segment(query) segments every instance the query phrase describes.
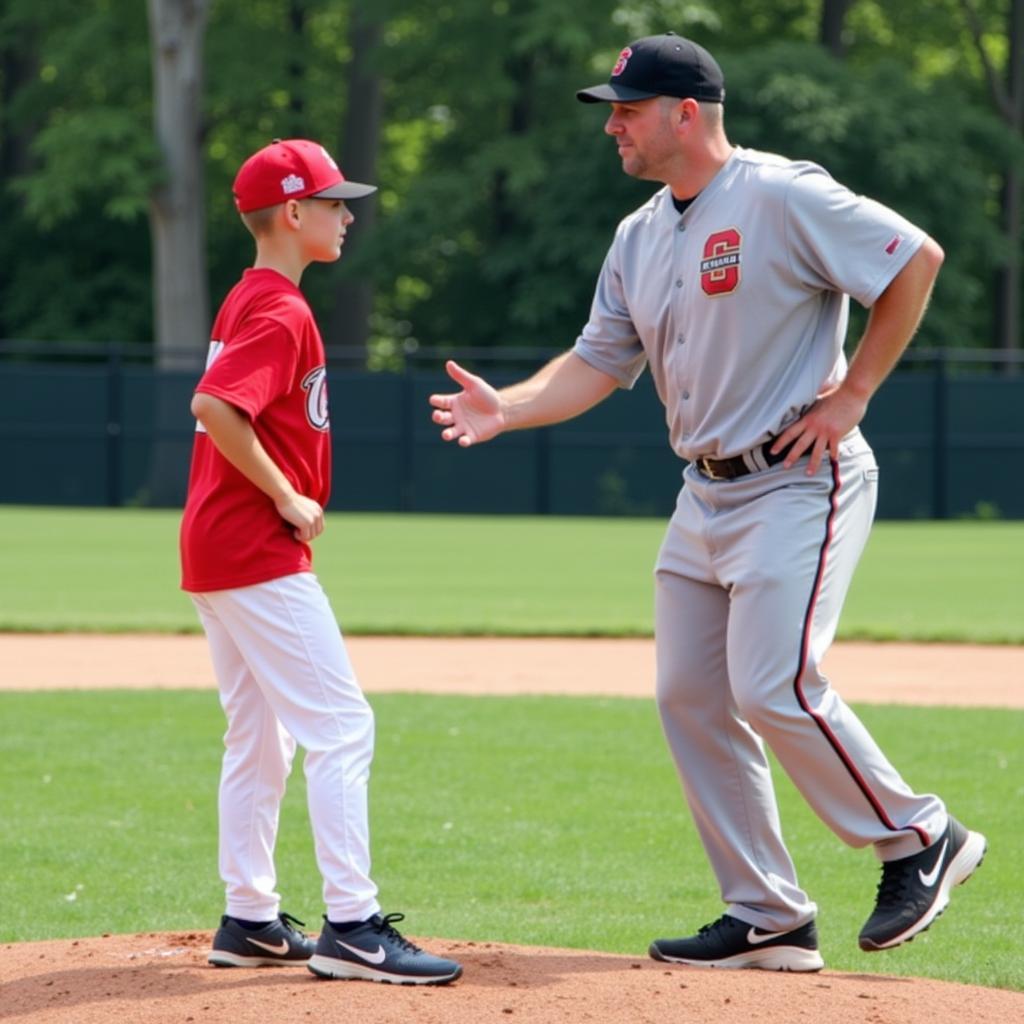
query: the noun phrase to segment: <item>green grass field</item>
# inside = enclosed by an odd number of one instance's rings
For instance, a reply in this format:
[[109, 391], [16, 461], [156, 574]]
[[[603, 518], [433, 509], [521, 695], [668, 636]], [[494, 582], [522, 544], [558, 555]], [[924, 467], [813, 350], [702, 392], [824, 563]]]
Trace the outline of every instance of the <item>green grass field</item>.
[[[404, 910], [413, 934], [642, 953], [653, 936], [688, 932], [721, 913], [717, 891], [678, 789], [651, 700], [375, 696], [379, 741], [370, 793], [375, 873], [387, 910]], [[213, 927], [223, 900], [216, 869], [216, 789], [224, 721], [213, 692], [0, 693], [0, 942], [113, 932]], [[316, 549], [317, 570], [348, 633], [649, 634], [651, 626], [651, 569], [665, 524], [654, 520], [499, 518], [332, 514]], [[987, 833], [991, 849], [980, 874], [956, 894], [947, 918], [907, 947], [868, 958], [856, 949], [856, 935], [872, 904], [879, 871], [870, 851], [850, 851], [826, 830], [777, 770], [785, 832], [804, 884], [818, 902], [823, 955], [832, 969], [928, 976], [1024, 990], [1019, 931], [1024, 882], [1018, 869], [1024, 790], [1024, 712], [864, 707], [861, 716], [913, 787], [940, 792], [960, 818]], [[196, 631], [194, 611], [177, 588], [177, 512], [0, 508], [0, 630]], [[847, 603], [841, 637], [1024, 643], [1024, 523], [878, 523]], [[321, 898], [298, 769], [284, 805], [278, 858], [285, 908], [317, 929]]]
[[[652, 937], [689, 931], [721, 913], [716, 888], [681, 797], [651, 701], [568, 698], [470, 698], [382, 695], [374, 698], [379, 741], [371, 785], [374, 871], [386, 910], [404, 910], [412, 934], [599, 949], [642, 955]], [[0, 864], [0, 942], [87, 934], [214, 927], [223, 897], [216, 869], [216, 796], [222, 716], [213, 692], [0, 694]], [[1024, 881], [1019, 871], [1024, 712], [863, 707], [862, 716], [913, 786], [940, 790], [955, 812], [987, 833], [991, 846], [985, 863], [933, 929], [901, 949], [868, 957], [856, 949], [856, 935], [871, 906], [879, 872], [871, 852], [848, 850], [819, 823], [783, 775], [776, 771], [786, 835], [804, 884], [818, 902], [823, 954], [830, 968], [944, 978], [1024, 990], [1024, 968], [1019, 933]], [[317, 929], [322, 902], [306, 816], [302, 775], [295, 769], [283, 810], [277, 862], [286, 909]]]
[[[481, 517], [334, 513], [315, 547], [315, 566], [347, 633], [647, 635], [652, 627], [652, 568], [665, 523], [651, 519]], [[3, 508], [0, 516], [0, 630], [197, 631], [198, 625], [190, 603], [178, 589], [177, 512], [166, 511]], [[882, 523], [877, 524], [853, 585], [840, 626], [840, 638], [1007, 643], [1024, 643], [1024, 522]]]

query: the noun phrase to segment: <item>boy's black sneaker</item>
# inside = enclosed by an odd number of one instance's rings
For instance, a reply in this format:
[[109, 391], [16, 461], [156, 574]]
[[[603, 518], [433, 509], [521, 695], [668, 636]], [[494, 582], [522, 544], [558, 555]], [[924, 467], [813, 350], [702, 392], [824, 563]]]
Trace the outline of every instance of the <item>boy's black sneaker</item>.
[[892, 948], [910, 940], [929, 927], [948, 905], [951, 889], [968, 879], [982, 862], [986, 849], [986, 838], [979, 833], [969, 831], [951, 816], [947, 828], [939, 839], [917, 854], [884, 863], [874, 910], [860, 932], [859, 945], [863, 951], [874, 951]]
[[819, 952], [816, 927], [813, 919], [795, 930], [784, 932], [765, 931], [726, 914], [715, 922], [701, 927], [696, 935], [677, 939], [657, 939], [650, 945], [649, 954], [654, 960], [698, 966], [739, 969], [744, 968], [769, 970], [810, 972], [820, 970], [825, 964]]
[[213, 947], [207, 958], [209, 963], [221, 967], [245, 967], [302, 965], [307, 963], [315, 949], [315, 942], [293, 926], [304, 923], [285, 913], [281, 913], [278, 918], [259, 929], [247, 929], [230, 916], [223, 916], [213, 941]]
[[394, 913], [385, 916], [375, 915], [358, 927], [347, 931], [336, 931], [326, 918], [313, 955], [307, 966], [317, 977], [339, 979], [359, 979], [400, 985], [441, 985], [456, 980], [462, 974], [462, 968], [458, 963], [431, 955], [406, 939], [393, 927], [393, 923], [404, 919], [404, 914]]

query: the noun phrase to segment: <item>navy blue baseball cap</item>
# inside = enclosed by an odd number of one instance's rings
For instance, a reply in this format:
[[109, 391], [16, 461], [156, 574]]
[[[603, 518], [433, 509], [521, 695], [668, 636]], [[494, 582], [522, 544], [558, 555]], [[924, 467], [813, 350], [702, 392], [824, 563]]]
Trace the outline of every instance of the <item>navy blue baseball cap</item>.
[[663, 95], [709, 102], [725, 102], [724, 78], [720, 67], [710, 53], [698, 44], [671, 32], [639, 39], [622, 50], [611, 72], [609, 82], [578, 91], [575, 96], [582, 102], [629, 102]]

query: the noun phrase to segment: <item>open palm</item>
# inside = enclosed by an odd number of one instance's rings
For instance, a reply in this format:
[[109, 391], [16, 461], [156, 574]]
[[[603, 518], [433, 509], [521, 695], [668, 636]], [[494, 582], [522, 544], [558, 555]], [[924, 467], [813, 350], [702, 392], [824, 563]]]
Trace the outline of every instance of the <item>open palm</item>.
[[506, 426], [501, 399], [497, 391], [483, 379], [466, 371], [454, 361], [450, 360], [445, 363], [448, 374], [463, 390], [454, 394], [435, 394], [430, 396], [429, 401], [434, 408], [432, 421], [444, 427], [440, 436], [447, 441], [457, 441], [459, 445], [465, 447], [489, 440], [501, 432]]

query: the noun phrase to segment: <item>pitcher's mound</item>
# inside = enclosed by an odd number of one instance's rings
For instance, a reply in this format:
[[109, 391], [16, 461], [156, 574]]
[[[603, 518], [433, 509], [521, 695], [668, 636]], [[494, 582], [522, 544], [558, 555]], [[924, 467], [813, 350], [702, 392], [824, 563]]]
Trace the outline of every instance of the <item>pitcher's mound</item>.
[[493, 943], [422, 940], [432, 952], [458, 959], [465, 967], [464, 977], [450, 986], [429, 988], [318, 980], [304, 968], [216, 969], [205, 963], [212, 933], [192, 932], [63, 940], [5, 945], [0, 956], [0, 1018], [37, 1024], [273, 1024], [304, 1021], [346, 1021], [364, 1024], [480, 1024], [485, 1021], [530, 1024], [720, 1024], [939, 1024], [950, 1021], [995, 1024], [1024, 1020], [1024, 994], [937, 981], [862, 974], [821, 973], [801, 975], [674, 968], [644, 958], [551, 948], [524, 948]]

